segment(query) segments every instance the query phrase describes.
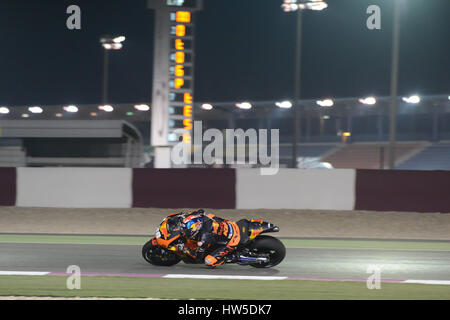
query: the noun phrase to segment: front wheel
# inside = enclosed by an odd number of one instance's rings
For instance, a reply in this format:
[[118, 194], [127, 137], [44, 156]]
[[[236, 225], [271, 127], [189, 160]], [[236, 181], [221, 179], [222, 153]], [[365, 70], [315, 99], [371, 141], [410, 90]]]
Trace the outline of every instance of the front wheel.
[[275, 266], [279, 264], [285, 257], [286, 253], [286, 249], [283, 243], [278, 239], [267, 235], [257, 236], [250, 248], [251, 252], [257, 255], [265, 256], [269, 258], [269, 261], [264, 263], [255, 263], [250, 265], [257, 268], [267, 268]]
[[171, 266], [177, 264], [181, 259], [174, 253], [169, 251], [164, 248], [157, 246], [153, 245], [151, 239], [143, 246], [142, 251], [142, 255], [144, 259], [148, 262], [153, 265], [160, 266]]

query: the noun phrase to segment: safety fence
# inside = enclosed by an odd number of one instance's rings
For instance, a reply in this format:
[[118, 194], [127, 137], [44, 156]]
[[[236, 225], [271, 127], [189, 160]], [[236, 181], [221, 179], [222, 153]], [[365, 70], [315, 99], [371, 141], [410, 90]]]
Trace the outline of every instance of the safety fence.
[[343, 169], [328, 170], [314, 169], [280, 169], [276, 175], [261, 175], [258, 169], [158, 169], [103, 168], [0, 168], [0, 206], [80, 208], [128, 208], [132, 207], [181, 208], [267, 209], [366, 210], [387, 211], [436, 212], [450, 212], [450, 171], [375, 170]]

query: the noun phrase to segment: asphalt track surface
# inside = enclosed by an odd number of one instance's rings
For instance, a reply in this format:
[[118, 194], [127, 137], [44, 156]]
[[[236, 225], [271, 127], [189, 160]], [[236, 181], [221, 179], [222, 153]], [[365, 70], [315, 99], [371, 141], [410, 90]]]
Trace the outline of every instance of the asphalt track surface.
[[248, 266], [232, 265], [227, 265], [214, 269], [207, 268], [203, 265], [195, 265], [180, 263], [171, 267], [157, 267], [149, 264], [141, 257], [141, 246], [135, 245], [58, 244], [16, 243], [0, 243], [0, 271], [27, 271], [66, 272], [68, 265], [78, 265], [83, 273], [160, 274], [234, 275], [263, 276], [280, 276], [304, 278], [311, 278], [368, 279], [368, 266], [379, 266], [382, 279], [405, 280], [411, 279], [430, 280], [450, 280], [450, 251], [412, 250], [350, 249], [327, 249], [297, 248], [287, 249], [286, 259], [278, 266], [268, 269], [259, 269]]

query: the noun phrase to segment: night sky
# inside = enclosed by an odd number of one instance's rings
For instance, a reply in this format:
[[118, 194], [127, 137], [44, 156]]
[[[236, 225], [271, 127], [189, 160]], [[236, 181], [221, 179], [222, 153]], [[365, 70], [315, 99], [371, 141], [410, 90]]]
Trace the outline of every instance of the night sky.
[[[0, 0], [0, 105], [10, 106], [19, 105], [74, 104], [100, 103], [101, 99], [103, 49], [98, 41], [102, 34], [125, 35], [127, 39], [122, 50], [111, 52], [110, 69], [110, 103], [131, 103], [151, 101], [153, 49], [153, 13], [146, 8], [146, 0]], [[295, 35], [295, 14], [284, 13], [280, 7], [282, 0], [205, 0], [205, 9], [196, 16], [196, 60], [195, 101], [275, 100], [293, 97]], [[392, 0], [327, 0], [329, 8], [321, 12], [304, 12], [302, 72], [302, 98], [343, 97], [389, 94], [392, 17]], [[403, 0], [406, 4], [402, 13], [401, 45], [399, 94], [450, 94], [450, 0]], [[80, 5], [82, 12], [82, 30], [71, 31], [66, 28], [66, 8], [72, 4]], [[371, 3], [381, 6], [381, 30], [367, 30], [366, 25], [366, 9]]]

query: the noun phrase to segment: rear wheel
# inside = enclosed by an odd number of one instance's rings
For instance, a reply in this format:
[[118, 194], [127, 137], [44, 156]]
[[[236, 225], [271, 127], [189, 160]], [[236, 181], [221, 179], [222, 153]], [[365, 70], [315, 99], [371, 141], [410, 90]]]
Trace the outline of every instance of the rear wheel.
[[148, 262], [153, 265], [160, 266], [171, 266], [177, 264], [181, 259], [174, 253], [169, 251], [164, 248], [157, 246], [153, 245], [151, 239], [143, 246], [142, 251], [142, 255], [144, 259]]
[[265, 263], [255, 263], [250, 265], [257, 268], [267, 268], [275, 266], [279, 264], [285, 257], [286, 253], [286, 249], [283, 243], [278, 239], [267, 235], [257, 236], [250, 248], [250, 251], [257, 255], [269, 257], [269, 261]]

